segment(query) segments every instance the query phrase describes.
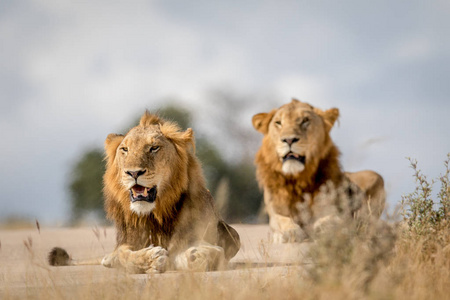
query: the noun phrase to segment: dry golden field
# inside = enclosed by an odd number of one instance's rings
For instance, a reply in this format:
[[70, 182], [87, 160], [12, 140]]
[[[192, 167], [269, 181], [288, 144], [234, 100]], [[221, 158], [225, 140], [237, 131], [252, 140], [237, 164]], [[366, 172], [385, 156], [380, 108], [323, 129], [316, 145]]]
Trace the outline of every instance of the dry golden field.
[[440, 239], [448, 244], [427, 241], [400, 234], [400, 228], [394, 229], [384, 223], [355, 238], [351, 229], [339, 229], [331, 235], [312, 243], [274, 245], [269, 242], [269, 229], [267, 225], [234, 225], [240, 234], [243, 246], [238, 254], [229, 264], [229, 270], [217, 272], [196, 273], [184, 272], [170, 272], [152, 275], [132, 275], [98, 266], [49, 267], [46, 261], [47, 252], [54, 246], [65, 247], [75, 260], [101, 256], [113, 250], [115, 237], [113, 228], [42, 228], [0, 230], [0, 299], [244, 299], [450, 299], [450, 250], [448, 232], [440, 231]]
[[[281, 245], [271, 245], [267, 242], [268, 236], [268, 227], [264, 225], [235, 225], [241, 236], [243, 246], [238, 254], [230, 263], [230, 270], [219, 272], [197, 273], [168, 272], [155, 275], [130, 275], [114, 269], [108, 269], [102, 266], [83, 266], [51, 267], [47, 264], [46, 255], [53, 246], [62, 246], [76, 259], [99, 257], [113, 250], [115, 239], [114, 228], [44, 228], [0, 230], [0, 291], [1, 299], [81, 299], [88, 298], [113, 299], [117, 298], [128, 299], [154, 298], [163, 299], [189, 298], [189, 299], [214, 297], [233, 298], [248, 297], [250, 288], [262, 291], [269, 281], [292, 276], [300, 276], [302, 268], [292, 263], [303, 260], [309, 244]], [[281, 262], [283, 266], [274, 266]]]

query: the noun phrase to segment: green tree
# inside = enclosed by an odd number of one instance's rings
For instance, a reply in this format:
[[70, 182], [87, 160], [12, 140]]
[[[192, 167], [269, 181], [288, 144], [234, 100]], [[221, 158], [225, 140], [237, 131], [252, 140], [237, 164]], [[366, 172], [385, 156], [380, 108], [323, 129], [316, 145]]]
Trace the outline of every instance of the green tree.
[[237, 164], [229, 166], [227, 171], [227, 175], [230, 181], [230, 198], [228, 202], [227, 209], [226, 219], [232, 222], [257, 222], [257, 216], [262, 200], [262, 194], [255, 179], [255, 168], [252, 161], [243, 160]]
[[99, 149], [92, 149], [85, 153], [75, 165], [71, 173], [71, 179], [69, 187], [71, 197], [72, 213], [72, 222], [76, 222], [87, 213], [94, 212], [99, 218], [104, 219], [105, 214], [103, 209], [102, 190], [102, 177], [105, 170], [105, 164], [103, 158], [103, 152]]
[[171, 104], [159, 110], [155, 111], [158, 115], [167, 120], [174, 121], [184, 130], [192, 126], [192, 116], [190, 112], [186, 109], [178, 105], [174, 104]]

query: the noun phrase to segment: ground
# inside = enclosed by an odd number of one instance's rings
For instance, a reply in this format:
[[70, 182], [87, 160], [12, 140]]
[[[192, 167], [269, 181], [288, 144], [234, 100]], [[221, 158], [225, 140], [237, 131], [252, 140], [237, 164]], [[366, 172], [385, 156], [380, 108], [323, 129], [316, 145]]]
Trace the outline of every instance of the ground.
[[[118, 270], [97, 266], [50, 267], [45, 259], [51, 247], [58, 246], [65, 248], [74, 259], [82, 259], [102, 256], [112, 251], [115, 243], [115, 233], [113, 227], [53, 228], [40, 228], [13, 230], [0, 230], [0, 299], [29, 299], [54, 298], [77, 299], [99, 297], [104, 299], [117, 297], [126, 298], [139, 298], [147, 295], [160, 298], [184, 297], [193, 298], [216, 296], [228, 298], [230, 291], [237, 287], [261, 289], [275, 278], [286, 277], [291, 275], [300, 276], [310, 264], [305, 255], [309, 247], [309, 243], [276, 245], [269, 242], [269, 227], [265, 225], [232, 225], [240, 234], [242, 246], [239, 252], [230, 262], [227, 270], [223, 271], [202, 273], [174, 272], [152, 275], [130, 275]], [[233, 291], [233, 297], [244, 298], [247, 292], [243, 289]]]

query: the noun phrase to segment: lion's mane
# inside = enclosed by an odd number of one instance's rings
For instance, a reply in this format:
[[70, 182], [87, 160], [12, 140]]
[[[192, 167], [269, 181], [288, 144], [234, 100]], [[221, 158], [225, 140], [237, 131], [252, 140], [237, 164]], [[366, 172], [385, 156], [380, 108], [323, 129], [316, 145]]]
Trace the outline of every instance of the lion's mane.
[[[155, 207], [149, 215], [139, 215], [131, 211], [130, 206], [129, 192], [120, 183], [120, 174], [121, 170], [116, 159], [116, 151], [124, 136], [112, 134], [108, 136], [105, 143], [106, 157], [106, 171], [103, 179], [104, 184], [105, 210], [108, 218], [115, 223], [117, 231], [117, 245], [126, 243], [132, 246], [133, 251], [152, 245], [167, 248], [176, 225], [182, 226], [179, 219], [179, 213], [182, 207], [187, 210], [195, 209], [191, 203], [193, 201], [201, 201], [200, 205], [210, 209], [204, 213], [211, 214], [213, 210], [212, 199], [206, 188], [202, 171], [194, 152], [193, 132], [189, 129], [183, 132], [177, 124], [162, 119], [147, 112], [140, 120], [139, 127], [146, 127], [159, 124], [160, 132], [176, 146], [176, 156], [170, 159], [172, 174], [169, 180], [171, 188], [165, 190], [162, 194], [158, 194], [158, 199]], [[186, 201], [188, 197], [190, 201]]]
[[[323, 126], [314, 127], [318, 130], [323, 131], [324, 137], [318, 146], [314, 143], [309, 143], [310, 149], [308, 149], [309, 159], [305, 165], [305, 169], [301, 173], [287, 175], [282, 172], [281, 168], [282, 163], [275, 150], [277, 146], [272, 136], [268, 133], [270, 124], [275, 113], [280, 109], [287, 109], [286, 106], [294, 106], [298, 104], [298, 100], [294, 100], [279, 109], [275, 109], [268, 113], [262, 118], [254, 117], [253, 122], [256, 129], [264, 134], [261, 146], [255, 156], [255, 163], [257, 167], [256, 175], [260, 188], [269, 190], [273, 196], [274, 205], [276, 206], [289, 208], [289, 210], [295, 210], [296, 203], [303, 202], [306, 194], [314, 196], [319, 191], [319, 187], [328, 181], [336, 185], [342, 181], [343, 175], [339, 160], [340, 152], [332, 140], [327, 129], [331, 129], [332, 125], [340, 114], [336, 108], [325, 112], [311, 107], [314, 113], [320, 116]], [[314, 139], [315, 132], [309, 135]]]

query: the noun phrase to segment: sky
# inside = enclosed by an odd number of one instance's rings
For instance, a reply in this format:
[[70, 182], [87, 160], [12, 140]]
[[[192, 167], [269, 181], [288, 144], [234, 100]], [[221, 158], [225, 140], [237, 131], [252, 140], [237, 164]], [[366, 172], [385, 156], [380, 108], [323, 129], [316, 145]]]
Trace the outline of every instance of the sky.
[[[177, 103], [196, 112], [196, 126], [208, 129], [213, 140], [231, 162], [241, 146], [217, 135], [227, 136], [215, 115], [234, 111], [223, 108], [213, 91], [229, 93], [242, 99], [231, 119], [258, 141], [262, 138], [251, 126], [251, 115], [271, 109], [296, 98], [323, 109], [338, 107], [341, 113], [339, 124], [332, 131], [332, 136], [342, 153], [342, 163], [345, 170], [373, 169], [384, 176], [388, 197], [388, 205], [391, 210], [399, 203], [401, 196], [413, 191], [415, 185], [407, 157], [415, 158], [424, 173], [433, 178], [444, 172], [443, 162], [450, 151], [450, 83], [450, 1], [270, 1], [266, 0], [196, 1], [171, 0], [159, 1], [70, 1], [59, 0], [37, 1], [7, 0], [0, 2], [0, 127], [2, 134], [0, 153], [0, 221], [10, 216], [35, 218], [44, 223], [58, 224], [67, 220], [70, 213], [69, 196], [67, 188], [70, 169], [83, 152], [94, 147], [102, 147], [106, 135], [125, 127], [147, 108], [156, 109], [165, 105], [169, 99], [177, 99]], [[256, 144], [246, 151], [255, 153]]]

